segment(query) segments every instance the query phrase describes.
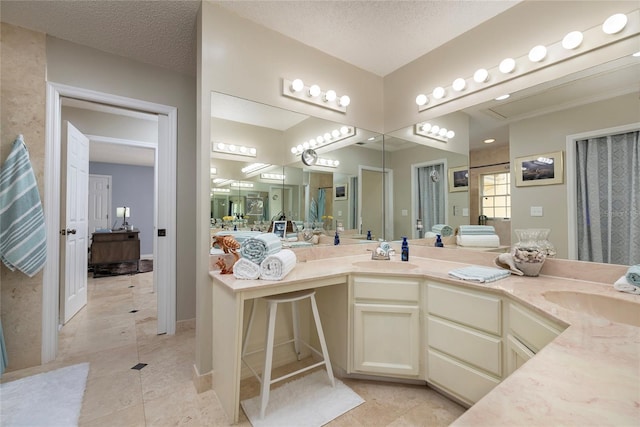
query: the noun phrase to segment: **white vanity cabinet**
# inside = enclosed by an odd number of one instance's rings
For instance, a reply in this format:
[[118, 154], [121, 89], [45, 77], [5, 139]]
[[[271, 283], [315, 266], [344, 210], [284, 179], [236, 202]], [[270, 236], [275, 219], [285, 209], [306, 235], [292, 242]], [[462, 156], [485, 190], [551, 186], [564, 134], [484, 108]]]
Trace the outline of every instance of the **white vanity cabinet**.
[[426, 313], [425, 324], [427, 348], [426, 357], [427, 381], [434, 386], [455, 397], [466, 404], [471, 405], [480, 399], [501, 381], [503, 372], [502, 319], [502, 301], [500, 297], [489, 293], [475, 291], [460, 287], [427, 281], [425, 300]]
[[407, 378], [418, 378], [420, 368], [420, 279], [373, 276], [351, 276], [352, 320], [352, 362], [350, 371], [354, 373]]
[[508, 331], [506, 339], [507, 359], [506, 367], [507, 371], [507, 375], [511, 374], [561, 333], [566, 328], [562, 325], [537, 315], [533, 311], [511, 301], [508, 305], [506, 314], [508, 325]]

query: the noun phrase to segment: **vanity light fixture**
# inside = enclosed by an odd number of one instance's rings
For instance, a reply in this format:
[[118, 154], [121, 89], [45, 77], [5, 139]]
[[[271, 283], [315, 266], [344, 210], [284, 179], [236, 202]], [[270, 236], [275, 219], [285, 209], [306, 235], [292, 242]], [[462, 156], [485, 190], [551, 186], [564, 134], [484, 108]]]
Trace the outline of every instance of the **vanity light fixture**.
[[214, 193], [230, 193], [231, 190], [228, 188], [213, 188], [212, 191]]
[[212, 182], [213, 184], [219, 186], [223, 186], [231, 182], [231, 180], [230, 179], [220, 178], [215, 178], [217, 179], [213, 179]]
[[421, 136], [437, 140], [443, 142], [447, 142], [455, 136], [455, 132], [447, 129], [443, 127], [426, 122], [422, 123], [419, 123], [414, 126], [414, 133]]
[[313, 149], [330, 145], [350, 137], [355, 136], [357, 130], [353, 127], [344, 125], [339, 128], [334, 128], [333, 130], [325, 132], [323, 134], [309, 140], [301, 143], [291, 148], [291, 154], [300, 155], [304, 150]]
[[285, 175], [284, 174], [268, 173], [263, 173], [260, 175], [261, 179], [274, 180], [282, 181], [285, 179]]
[[579, 31], [572, 31], [565, 35], [563, 39], [561, 44], [564, 49], [571, 50], [575, 49], [581, 45], [583, 40], [583, 33]]
[[249, 174], [268, 167], [272, 166], [271, 164], [257, 163], [252, 163], [242, 168], [241, 171], [246, 174]]
[[257, 153], [257, 148], [245, 146], [243, 145], [229, 144], [221, 142], [212, 142], [212, 148], [214, 152], [252, 157], [256, 157]]
[[283, 78], [282, 95], [303, 101], [326, 108], [346, 113], [346, 109], [351, 101], [349, 96], [345, 95], [338, 97], [335, 90], [322, 91], [319, 85], [314, 84], [307, 87], [301, 79], [295, 79], [292, 81]]
[[490, 139], [486, 139], [483, 141], [485, 144], [489, 144], [495, 142], [495, 139], [493, 138], [488, 138]]
[[339, 160], [335, 160], [319, 157], [318, 157], [316, 161], [316, 166], [320, 166], [331, 167], [336, 168], [340, 164]]
[[628, 21], [627, 15], [620, 13], [613, 15], [606, 19], [602, 26], [602, 31], [606, 34], [612, 35], [616, 34], [624, 29]]
[[235, 181], [230, 184], [231, 187], [242, 188], [253, 188], [254, 186], [254, 184], [250, 182], [236, 181]]
[[530, 61], [535, 62], [539, 62], [543, 60], [546, 56], [547, 52], [547, 48], [545, 46], [541, 45], [537, 45], [530, 50], [528, 57]]
[[216, 175], [217, 173], [217, 168], [215, 167], [211, 167], [210, 170], [210, 175]]

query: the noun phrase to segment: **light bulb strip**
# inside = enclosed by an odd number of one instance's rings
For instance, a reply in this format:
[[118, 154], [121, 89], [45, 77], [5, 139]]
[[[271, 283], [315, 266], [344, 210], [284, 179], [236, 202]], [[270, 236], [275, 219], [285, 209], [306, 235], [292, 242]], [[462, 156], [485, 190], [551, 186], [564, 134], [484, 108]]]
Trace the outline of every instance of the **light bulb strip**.
[[316, 149], [330, 145], [351, 137], [356, 135], [356, 130], [354, 127], [345, 125], [331, 131], [317, 136], [317, 137], [301, 143], [291, 148], [291, 154], [300, 155], [306, 149]]
[[339, 166], [340, 162], [337, 160], [330, 159], [321, 157], [318, 157], [314, 166], [327, 167], [336, 168]]
[[598, 25], [581, 32], [575, 31], [569, 32], [562, 40], [547, 46], [532, 46], [531, 51], [517, 58], [507, 58], [494, 68], [477, 70], [474, 75], [466, 79], [459, 78], [454, 80], [450, 86], [438, 86], [430, 93], [422, 93], [417, 95], [415, 99], [419, 113], [486, 88], [500, 84], [531, 72], [548, 67], [570, 58], [579, 56], [630, 36], [637, 33], [640, 25], [640, 14], [637, 10], [627, 15], [623, 14], [612, 15], [606, 22], [610, 22], [615, 16], [622, 21], [609, 32], [605, 29], [606, 25]]
[[225, 154], [236, 155], [250, 157], [257, 157], [257, 149], [254, 147], [248, 147], [248, 146], [212, 141], [212, 151]]
[[346, 95], [338, 96], [334, 90], [330, 90], [324, 91], [317, 85], [306, 86], [299, 78], [292, 81], [287, 79], [283, 79], [282, 84], [282, 95], [329, 109], [341, 112], [346, 114], [347, 107], [350, 103], [350, 98]]
[[286, 176], [282, 174], [268, 173], [262, 173], [260, 176], [261, 179], [272, 180], [282, 181], [285, 180]]
[[447, 142], [455, 136], [455, 132], [431, 123], [424, 122], [422, 123], [418, 123], [414, 125], [414, 133], [417, 135], [436, 140], [442, 142]]
[[259, 163], [252, 163], [242, 168], [241, 171], [242, 172], [248, 175], [255, 172], [272, 166], [271, 164]]

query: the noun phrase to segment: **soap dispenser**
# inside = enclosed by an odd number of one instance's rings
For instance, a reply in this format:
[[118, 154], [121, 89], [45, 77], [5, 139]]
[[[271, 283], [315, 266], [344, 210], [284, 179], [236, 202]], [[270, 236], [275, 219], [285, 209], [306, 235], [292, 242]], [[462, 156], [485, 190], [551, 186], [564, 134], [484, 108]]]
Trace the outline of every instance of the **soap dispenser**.
[[367, 235], [366, 239], [368, 240], [372, 240], [371, 230], [369, 230], [367, 231]]
[[334, 245], [338, 245], [340, 244], [340, 240], [338, 232], [336, 230], [334, 237]]
[[441, 235], [439, 234], [436, 235], [435, 247], [444, 247], [444, 245], [441, 239]]
[[408, 238], [404, 237], [403, 238], [401, 249], [401, 261], [408, 261], [409, 259], [409, 248], [408, 244], [407, 239]]

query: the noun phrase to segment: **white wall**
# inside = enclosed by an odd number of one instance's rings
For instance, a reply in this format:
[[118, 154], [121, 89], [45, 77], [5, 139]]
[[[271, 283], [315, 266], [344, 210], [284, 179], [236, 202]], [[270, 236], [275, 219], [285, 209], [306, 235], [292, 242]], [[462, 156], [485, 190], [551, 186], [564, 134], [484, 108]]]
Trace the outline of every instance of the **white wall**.
[[53, 82], [127, 97], [177, 107], [178, 114], [177, 205], [177, 321], [195, 318], [195, 250], [194, 245], [196, 228], [193, 219], [195, 215], [196, 195], [194, 191], [196, 176], [195, 168], [196, 132], [196, 84], [194, 77], [177, 73], [107, 53], [52, 37], [47, 37], [47, 80]]

